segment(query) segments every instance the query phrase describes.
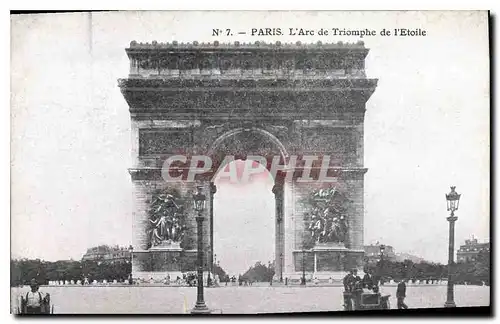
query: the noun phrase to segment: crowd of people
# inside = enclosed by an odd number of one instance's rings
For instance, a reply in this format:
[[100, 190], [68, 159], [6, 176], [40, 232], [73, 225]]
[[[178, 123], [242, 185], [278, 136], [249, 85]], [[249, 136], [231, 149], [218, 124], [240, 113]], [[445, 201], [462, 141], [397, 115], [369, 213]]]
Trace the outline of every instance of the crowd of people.
[[[126, 279], [106, 279], [98, 280], [85, 277], [80, 280], [50, 280], [42, 283], [42, 284], [52, 286], [71, 286], [104, 285], [130, 285], [153, 284], [158, 284], [182, 286], [197, 286], [197, 274], [194, 272], [189, 272], [187, 273], [183, 273], [182, 276], [178, 276], [173, 280], [169, 274], [162, 278], [133, 278], [130, 276]], [[210, 286], [220, 285], [221, 281], [216, 273], [207, 279], [209, 281], [204, 283]], [[236, 277], [230, 278], [231, 282], [236, 282]]]

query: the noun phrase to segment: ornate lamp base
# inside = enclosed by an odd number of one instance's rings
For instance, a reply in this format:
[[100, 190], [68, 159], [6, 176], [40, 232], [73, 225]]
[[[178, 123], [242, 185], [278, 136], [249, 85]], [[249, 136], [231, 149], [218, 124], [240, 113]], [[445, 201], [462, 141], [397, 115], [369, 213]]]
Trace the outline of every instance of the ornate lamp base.
[[191, 312], [191, 314], [210, 314], [211, 312], [208, 308], [204, 302], [200, 303], [197, 302]]

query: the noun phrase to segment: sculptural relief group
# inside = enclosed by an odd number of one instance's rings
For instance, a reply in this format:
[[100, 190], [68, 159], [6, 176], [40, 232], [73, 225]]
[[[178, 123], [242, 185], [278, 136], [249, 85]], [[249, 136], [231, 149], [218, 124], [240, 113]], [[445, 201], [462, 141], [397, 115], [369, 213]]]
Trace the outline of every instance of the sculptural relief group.
[[[308, 196], [304, 202], [307, 206], [307, 210], [305, 217], [307, 236], [305, 239], [305, 243], [313, 246], [319, 244], [331, 243], [344, 244], [348, 241], [348, 218], [346, 205], [350, 201], [343, 196], [336, 186], [313, 190]], [[150, 248], [174, 244], [180, 244], [186, 231], [185, 219], [187, 216], [184, 212], [184, 208], [175, 200], [181, 200], [181, 198], [168, 193], [168, 189], [163, 191], [158, 191], [154, 193], [150, 204], [149, 213], [149, 226], [147, 230]]]
[[149, 211], [149, 217], [150, 226], [148, 230], [148, 234], [151, 248], [153, 247], [164, 244], [180, 243], [185, 233], [185, 229], [183, 208], [177, 204], [173, 195], [165, 192], [157, 192], [153, 197]]

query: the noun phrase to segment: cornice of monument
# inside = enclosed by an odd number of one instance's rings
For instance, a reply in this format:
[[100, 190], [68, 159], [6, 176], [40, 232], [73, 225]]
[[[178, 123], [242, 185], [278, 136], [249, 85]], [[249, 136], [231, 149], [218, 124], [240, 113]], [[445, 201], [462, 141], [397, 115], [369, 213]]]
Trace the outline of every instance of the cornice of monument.
[[185, 118], [198, 113], [208, 119], [216, 116], [248, 116], [258, 114], [267, 117], [278, 117], [282, 114], [299, 118], [327, 118], [340, 112], [364, 111], [366, 103], [377, 87], [377, 79], [366, 78], [365, 59], [369, 49], [364, 47], [364, 42], [350, 43], [318, 43], [313, 44], [293, 43], [267, 43], [263, 42], [245, 43], [201, 43], [195, 42], [186, 44], [177, 42], [167, 43], [140, 43], [132, 41], [126, 50], [130, 63], [129, 77], [118, 80], [118, 84], [132, 114], [150, 113], [167, 109], [171, 117]]
[[[134, 168], [129, 168], [128, 171], [133, 181], [140, 180], [163, 180], [162, 175], [162, 168], [148, 167], [138, 167]], [[334, 172], [338, 173], [338, 178], [346, 180], [362, 180], [364, 175], [369, 169], [362, 167], [338, 167], [336, 168], [330, 167]], [[200, 175], [200, 178], [205, 178], [205, 180], [210, 180], [213, 176], [213, 172], [208, 172], [204, 175]], [[174, 169], [177, 171], [183, 171], [194, 170], [193, 168], [185, 167], [179, 167]], [[295, 171], [302, 171], [306, 169], [298, 166]], [[315, 170], [319, 171], [321, 168], [308, 168], [311, 170]]]
[[365, 69], [365, 59], [369, 51], [362, 41], [355, 43], [300, 43], [267, 43], [258, 41], [253, 43], [220, 43], [216, 41], [211, 43], [201, 43], [197, 42], [187, 43], [174, 42], [170, 43], [161, 43], [154, 41], [150, 43], [140, 43], [132, 41], [126, 51], [130, 61], [130, 67], [129, 78], [136, 79], [145, 78], [149, 79], [164, 78], [242, 79], [250, 78], [255, 79], [329, 79], [334, 78], [341, 79], [345, 78], [362, 79], [366, 78]]
[[208, 86], [213, 90], [219, 89], [222, 91], [235, 91], [235, 89], [244, 89], [250, 91], [253, 89], [259, 91], [266, 87], [268, 91], [281, 91], [286, 90], [293, 91], [302, 90], [312, 91], [316, 90], [323, 91], [329, 91], [342, 90], [346, 91], [361, 90], [368, 90], [373, 92], [376, 88], [379, 79], [357, 78], [304, 78], [269, 78], [265, 79], [256, 77], [246, 79], [232, 78], [197, 78], [193, 77], [187, 78], [124, 78], [118, 79], [118, 86], [123, 89], [132, 90], [159, 90], [163, 89], [171, 91], [182, 91], [187, 90], [192, 91], [192, 88], [198, 88], [204, 92]]

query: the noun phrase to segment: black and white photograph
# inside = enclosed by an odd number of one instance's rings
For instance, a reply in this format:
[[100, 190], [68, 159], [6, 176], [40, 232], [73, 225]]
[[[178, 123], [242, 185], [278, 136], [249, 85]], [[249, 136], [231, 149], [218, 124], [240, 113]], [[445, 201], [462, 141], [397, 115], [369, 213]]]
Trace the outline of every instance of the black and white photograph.
[[48, 13], [18, 13], [10, 15], [10, 181], [10, 312], [15, 315], [104, 314], [184, 314], [188, 315], [378, 313], [398, 315], [419, 310], [444, 310], [449, 316], [463, 308], [483, 314], [491, 312], [490, 177], [490, 21], [489, 11], [91, 11]]

